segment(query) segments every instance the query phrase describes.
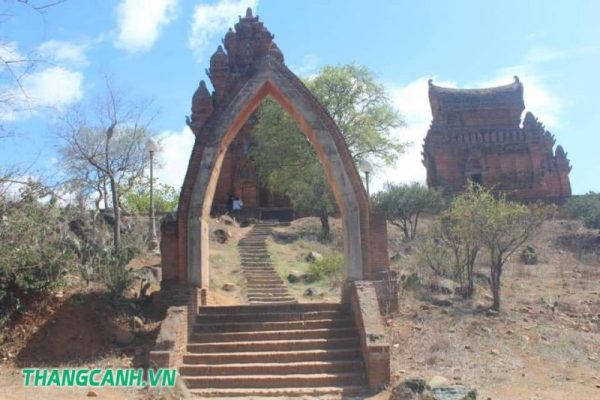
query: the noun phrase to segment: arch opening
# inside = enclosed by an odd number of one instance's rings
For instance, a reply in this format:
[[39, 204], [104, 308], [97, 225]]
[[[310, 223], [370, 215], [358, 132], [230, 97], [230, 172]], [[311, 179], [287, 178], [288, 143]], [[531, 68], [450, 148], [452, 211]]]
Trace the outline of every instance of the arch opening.
[[366, 193], [356, 192], [350, 184], [350, 177], [343, 165], [342, 156], [337, 150], [331, 134], [328, 130], [318, 124], [319, 119], [311, 112], [302, 112], [301, 104], [294, 104], [293, 100], [287, 97], [283, 90], [270, 80], [266, 80], [244, 103], [235, 117], [230, 122], [226, 128], [221, 130], [221, 138], [205, 148], [194, 191], [197, 202], [193, 202], [188, 212], [188, 262], [187, 269], [188, 281], [203, 288], [208, 288], [210, 271], [208, 223], [222, 166], [228, 149], [246, 122], [266, 98], [272, 98], [287, 114], [291, 116], [311, 144], [321, 164], [328, 184], [333, 194], [341, 215], [344, 244], [345, 272], [345, 279], [354, 280], [365, 278], [364, 263], [369, 254], [363, 254], [362, 235], [367, 221], [361, 221], [361, 211], [365, 216], [369, 211], [368, 202], [364, 201], [362, 207], [357, 195], [366, 197]]

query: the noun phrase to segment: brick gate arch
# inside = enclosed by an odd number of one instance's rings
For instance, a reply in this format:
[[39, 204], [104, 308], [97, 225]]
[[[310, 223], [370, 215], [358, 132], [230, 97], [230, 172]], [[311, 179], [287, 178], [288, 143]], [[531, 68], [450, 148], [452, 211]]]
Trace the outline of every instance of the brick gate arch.
[[176, 222], [162, 224], [163, 242], [161, 248], [163, 255], [163, 279], [208, 289], [209, 279], [209, 238], [208, 221], [221, 166], [228, 148], [246, 121], [267, 96], [271, 96], [293, 117], [316, 151], [341, 213], [343, 224], [345, 267], [346, 278], [350, 280], [369, 279], [377, 272], [388, 268], [387, 237], [384, 218], [371, 212], [368, 197], [344, 139], [330, 115], [298, 78], [285, 66], [282, 53], [272, 41], [273, 37], [257, 18], [249, 11], [237, 24], [235, 32], [230, 29], [223, 40], [227, 53], [220, 46], [211, 59], [208, 74], [215, 90], [211, 96], [202, 80], [193, 98], [191, 118], [187, 121], [196, 137], [181, 193]]

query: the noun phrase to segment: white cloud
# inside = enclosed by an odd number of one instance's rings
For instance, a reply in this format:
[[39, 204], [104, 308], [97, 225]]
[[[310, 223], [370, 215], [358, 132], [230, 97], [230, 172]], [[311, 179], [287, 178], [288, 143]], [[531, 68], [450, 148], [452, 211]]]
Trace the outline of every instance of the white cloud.
[[205, 56], [205, 52], [211, 40], [218, 36], [223, 36], [228, 28], [234, 25], [240, 15], [245, 15], [246, 9], [250, 6], [255, 13], [258, 4], [258, 0], [220, 0], [213, 4], [198, 4], [194, 10], [191, 28], [188, 38], [188, 44], [195, 54], [199, 62], [203, 61]]
[[313, 54], [305, 54], [302, 60], [302, 64], [298, 66], [292, 66], [291, 68], [295, 73], [297, 75], [303, 77], [310, 78], [316, 76], [317, 71], [320, 63], [320, 59], [317, 55]]
[[115, 46], [131, 52], [144, 51], [149, 50], [157, 40], [161, 30], [169, 23], [174, 20], [177, 0], [122, 0], [117, 7], [118, 21], [118, 35], [115, 44]]
[[82, 88], [83, 76], [81, 72], [74, 71], [61, 67], [52, 67], [24, 77], [23, 81], [23, 85], [30, 102], [38, 106], [43, 106], [61, 108], [77, 101], [81, 100], [83, 93]]
[[68, 63], [78, 65], [86, 65], [88, 61], [85, 53], [87, 46], [83, 44], [77, 44], [70, 42], [53, 40], [49, 40], [38, 46], [38, 51], [43, 58], [52, 60], [58, 63]]
[[561, 117], [561, 113], [564, 107], [564, 103], [562, 99], [553, 93], [549, 86], [545, 77], [537, 72], [533, 66], [526, 64], [506, 68], [499, 71], [494, 78], [477, 84], [477, 87], [490, 87], [507, 84], [513, 81], [515, 75], [518, 76], [524, 87], [524, 99], [526, 110], [532, 112], [545, 125], [549, 128], [556, 128], [560, 126]]
[[525, 57], [525, 63], [530, 64], [542, 63], [551, 61], [565, 57], [567, 52], [547, 47], [531, 47]]
[[434, 78], [434, 82], [438, 85], [446, 87], [456, 87], [455, 82], [439, 81], [433, 77], [426, 76], [418, 78], [406, 85], [391, 90], [392, 101], [401, 114], [406, 126], [395, 130], [394, 135], [399, 142], [410, 142], [405, 152], [393, 166], [385, 168], [380, 172], [375, 171], [373, 185], [374, 192], [382, 189], [385, 182], [404, 183], [417, 182], [426, 183], [426, 170], [422, 163], [422, 145], [432, 117], [428, 97], [428, 79]]
[[161, 151], [158, 159], [160, 166], [156, 171], [155, 175], [160, 182], [175, 187], [178, 191], [182, 186], [192, 149], [194, 144], [195, 136], [186, 125], [180, 132], [168, 131], [163, 132], [158, 137]]
[[11, 63], [16, 62], [20, 60], [24, 60], [26, 58], [20, 52], [18, 48], [18, 44], [15, 42], [0, 42], [0, 72], [6, 67], [6, 63]]
[[32, 115], [36, 108], [45, 107], [57, 109], [61, 109], [80, 100], [83, 95], [83, 73], [74, 71], [61, 67], [52, 67], [24, 76], [21, 81], [21, 87], [13, 87], [5, 92], [9, 93], [5, 96], [11, 100], [7, 103], [2, 105], [0, 109], [0, 120], [11, 121], [27, 117]]

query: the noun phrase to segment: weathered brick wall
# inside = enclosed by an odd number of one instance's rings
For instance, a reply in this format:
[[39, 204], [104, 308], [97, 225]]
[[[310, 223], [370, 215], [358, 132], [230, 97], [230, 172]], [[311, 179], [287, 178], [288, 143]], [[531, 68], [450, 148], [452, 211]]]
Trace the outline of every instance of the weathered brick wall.
[[374, 275], [381, 271], [385, 271], [389, 269], [388, 239], [387, 230], [387, 222], [384, 214], [380, 213], [371, 212], [370, 217], [370, 235], [369, 235], [371, 254], [371, 270]]
[[161, 224], [161, 238], [160, 245], [161, 257], [162, 279], [168, 281], [174, 281], [178, 279], [178, 259], [177, 220], [173, 221], [163, 221]]
[[375, 288], [372, 282], [364, 281], [354, 281], [350, 287], [350, 302], [356, 325], [360, 336], [363, 359], [367, 374], [368, 386], [373, 392], [377, 391], [390, 384], [390, 352], [389, 345], [380, 312], [379, 305]]
[[184, 353], [185, 354], [189, 336], [192, 334], [193, 328], [201, 299], [201, 293], [200, 289], [191, 287], [169, 287], [171, 288], [161, 290], [162, 300], [168, 299], [183, 304], [171, 306], [167, 309], [166, 316], [161, 325], [154, 349], [150, 353], [150, 366], [153, 368], [178, 368], [182, 363]]

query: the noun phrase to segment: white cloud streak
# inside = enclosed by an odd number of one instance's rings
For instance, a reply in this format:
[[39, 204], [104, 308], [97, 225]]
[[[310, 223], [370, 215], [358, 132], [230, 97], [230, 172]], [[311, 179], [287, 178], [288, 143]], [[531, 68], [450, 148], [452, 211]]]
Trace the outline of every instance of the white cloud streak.
[[88, 65], [88, 61], [85, 52], [86, 54], [87, 45], [74, 43], [65, 41], [49, 40], [38, 46], [38, 52], [43, 59], [51, 60], [57, 63], [67, 63], [78, 66]]
[[228, 28], [233, 26], [237, 21], [239, 16], [244, 16], [247, 8], [250, 6], [255, 14], [258, 3], [258, 0], [221, 0], [211, 4], [200, 4], [196, 6], [194, 10], [190, 32], [188, 38], [188, 43], [195, 55], [198, 62], [203, 62], [206, 57], [206, 51], [208, 46], [215, 37], [224, 36]]
[[163, 28], [175, 19], [177, 0], [122, 0], [117, 7], [118, 23], [118, 32], [115, 46], [131, 52], [135, 52], [146, 51], [152, 48], [159, 36]]
[[421, 160], [422, 145], [431, 121], [431, 112], [428, 97], [428, 80], [432, 77], [437, 85], [448, 87], [457, 87], [454, 82], [437, 80], [435, 77], [423, 76], [403, 86], [391, 90], [391, 97], [395, 107], [402, 115], [406, 126], [395, 130], [393, 134], [399, 142], [409, 142], [405, 152], [394, 165], [374, 174], [373, 192], [381, 190], [386, 182], [403, 183], [417, 182], [426, 183], [426, 171]]
[[186, 125], [180, 132], [172, 131], [165, 131], [157, 137], [161, 149], [158, 159], [160, 165], [157, 169], [155, 175], [160, 182], [175, 187], [178, 191], [182, 186], [192, 149], [194, 144], [195, 136]]

